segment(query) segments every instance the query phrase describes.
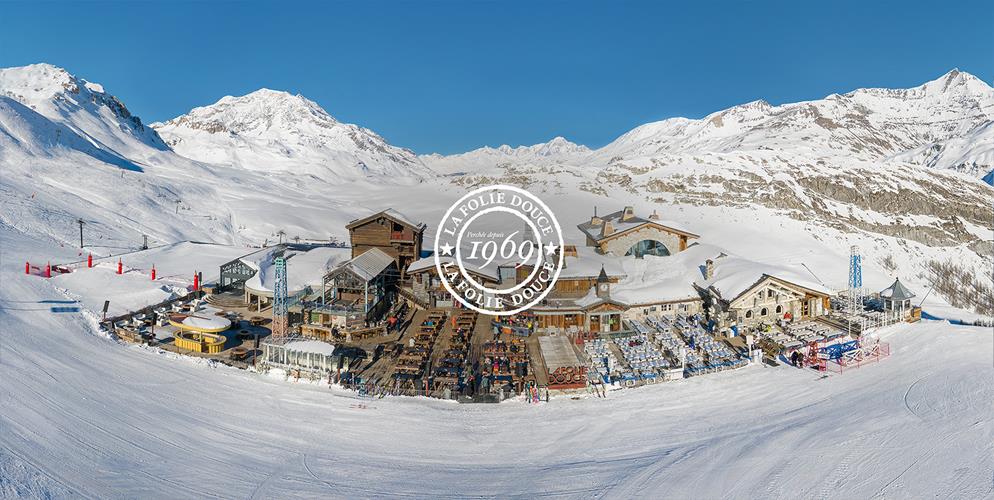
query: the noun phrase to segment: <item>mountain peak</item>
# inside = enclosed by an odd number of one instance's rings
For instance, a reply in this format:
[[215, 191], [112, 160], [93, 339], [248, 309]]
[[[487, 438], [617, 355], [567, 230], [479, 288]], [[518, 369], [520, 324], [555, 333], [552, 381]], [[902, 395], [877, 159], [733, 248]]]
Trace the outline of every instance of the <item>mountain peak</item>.
[[941, 89], [942, 93], [950, 90], [957, 89], [969, 91], [979, 91], [990, 90], [991, 88], [986, 82], [967, 72], [960, 71], [958, 68], [954, 68], [940, 77], [925, 84], [925, 86], [937, 89]]
[[262, 88], [241, 96], [225, 96], [213, 104], [195, 108], [185, 115], [180, 116], [163, 123], [156, 123], [152, 126], [160, 130], [170, 127], [184, 127], [215, 133], [220, 132], [261, 136], [270, 131], [300, 131], [309, 127], [330, 128], [339, 123], [319, 105], [299, 94], [293, 94], [284, 91]]
[[428, 172], [412, 152], [393, 146], [374, 132], [356, 125], [339, 122], [316, 103], [299, 94], [263, 88], [241, 96], [225, 96], [213, 104], [195, 108], [186, 114], [153, 126], [179, 154], [203, 162], [242, 167], [251, 170], [284, 170], [324, 177], [353, 177], [381, 174], [396, 177], [424, 175]]
[[48, 63], [39, 63], [20, 67], [0, 68], [0, 94], [15, 100], [45, 117], [58, 123], [69, 124], [96, 143], [118, 152], [131, 148], [134, 139], [157, 150], [167, 149], [165, 144], [152, 129], [148, 128], [113, 95], [106, 93], [102, 85], [87, 81], [72, 74], [65, 69]]
[[63, 68], [46, 63], [39, 63], [20, 67], [0, 68], [0, 91], [16, 99], [29, 106], [35, 105], [37, 101], [48, 100], [54, 96], [68, 91], [74, 94], [79, 93], [81, 87], [85, 87], [86, 82], [76, 77]]

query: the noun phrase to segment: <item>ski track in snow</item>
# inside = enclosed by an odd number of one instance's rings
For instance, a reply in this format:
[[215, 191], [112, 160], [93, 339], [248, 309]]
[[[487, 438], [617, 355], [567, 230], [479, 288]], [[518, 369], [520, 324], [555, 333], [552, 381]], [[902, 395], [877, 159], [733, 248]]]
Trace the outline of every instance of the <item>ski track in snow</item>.
[[823, 498], [938, 496], [981, 498], [991, 495], [994, 380], [991, 357], [994, 347], [990, 330], [933, 323], [896, 328], [889, 335], [894, 354], [882, 362], [825, 378], [797, 369], [758, 367], [613, 393], [607, 398], [555, 399], [549, 404], [529, 405], [519, 402], [474, 406], [414, 398], [385, 398], [359, 408], [351, 395], [319, 385], [301, 384], [118, 343], [97, 334], [84, 314], [55, 315], [47, 311], [8, 311], [3, 305], [65, 299], [48, 281], [15, 273], [12, 266], [4, 264], [0, 316], [0, 402], [0, 496], [227, 498], [369, 497], [490, 498], [494, 497], [617, 498], [670, 496], [688, 498], [798, 497]]

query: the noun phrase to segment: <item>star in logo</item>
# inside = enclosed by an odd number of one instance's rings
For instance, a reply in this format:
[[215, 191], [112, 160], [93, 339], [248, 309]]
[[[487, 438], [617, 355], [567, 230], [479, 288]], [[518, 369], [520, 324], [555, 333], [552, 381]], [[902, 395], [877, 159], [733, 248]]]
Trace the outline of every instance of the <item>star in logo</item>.
[[442, 255], [452, 255], [454, 247], [448, 243], [443, 244], [439, 247]]
[[547, 255], [553, 255], [558, 247], [559, 246], [555, 245], [550, 242], [549, 244], [545, 245], [544, 246], [546, 254]]

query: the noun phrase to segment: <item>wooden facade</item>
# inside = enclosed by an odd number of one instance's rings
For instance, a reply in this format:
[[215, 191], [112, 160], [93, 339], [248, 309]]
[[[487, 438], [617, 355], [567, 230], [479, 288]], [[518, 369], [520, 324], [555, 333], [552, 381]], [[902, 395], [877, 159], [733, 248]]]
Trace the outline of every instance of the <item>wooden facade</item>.
[[390, 210], [386, 210], [351, 222], [346, 227], [349, 231], [353, 259], [370, 249], [377, 248], [394, 258], [402, 280], [407, 281], [406, 269], [411, 263], [419, 259], [422, 251], [423, 233], [425, 229], [424, 223], [415, 225], [407, 221]]

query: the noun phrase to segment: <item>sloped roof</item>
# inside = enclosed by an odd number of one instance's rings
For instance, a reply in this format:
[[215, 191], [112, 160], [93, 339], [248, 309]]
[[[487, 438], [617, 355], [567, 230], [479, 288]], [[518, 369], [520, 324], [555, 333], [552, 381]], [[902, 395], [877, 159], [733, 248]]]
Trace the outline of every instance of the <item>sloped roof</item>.
[[353, 220], [346, 226], [347, 230], [363, 224], [382, 216], [409, 227], [416, 230], [422, 230], [427, 226], [423, 223], [417, 222], [391, 207], [385, 210], [371, 214], [365, 217]]
[[715, 272], [712, 280], [699, 279], [696, 283], [702, 288], [715, 290], [724, 301], [733, 302], [768, 277], [776, 279], [817, 294], [828, 296], [833, 292], [819, 282], [807, 269], [799, 265], [777, 265], [758, 262], [735, 256], [725, 256], [714, 260]]
[[388, 267], [394, 263], [394, 259], [384, 252], [377, 248], [372, 248], [344, 263], [337, 267], [335, 271], [347, 269], [366, 281], [370, 281], [381, 273]]
[[899, 278], [889, 287], [879, 293], [882, 298], [893, 300], [907, 300], [915, 297], [916, 295], [905, 287], [899, 280]]
[[[594, 225], [589, 220], [578, 225], [578, 229], [593, 240], [597, 242], [612, 238], [645, 225], [654, 226], [663, 230], [698, 239], [699, 235], [690, 232], [677, 227], [677, 224], [673, 223], [647, 219], [637, 216], [633, 216], [627, 221], [621, 221], [625, 210], [620, 210], [600, 217], [602, 220], [601, 224]], [[602, 236], [603, 223], [610, 222], [613, 228], [613, 233], [606, 236]]]
[[[480, 277], [489, 279], [494, 282], [500, 282], [498, 265], [492, 265], [485, 268], [474, 265], [468, 262], [464, 262], [463, 267], [469, 272], [475, 274]], [[433, 255], [429, 255], [418, 260], [410, 264], [407, 269], [408, 274], [415, 274], [426, 271], [435, 269], [435, 259]], [[438, 259], [442, 262], [455, 262], [454, 257], [447, 256], [443, 256]]]

